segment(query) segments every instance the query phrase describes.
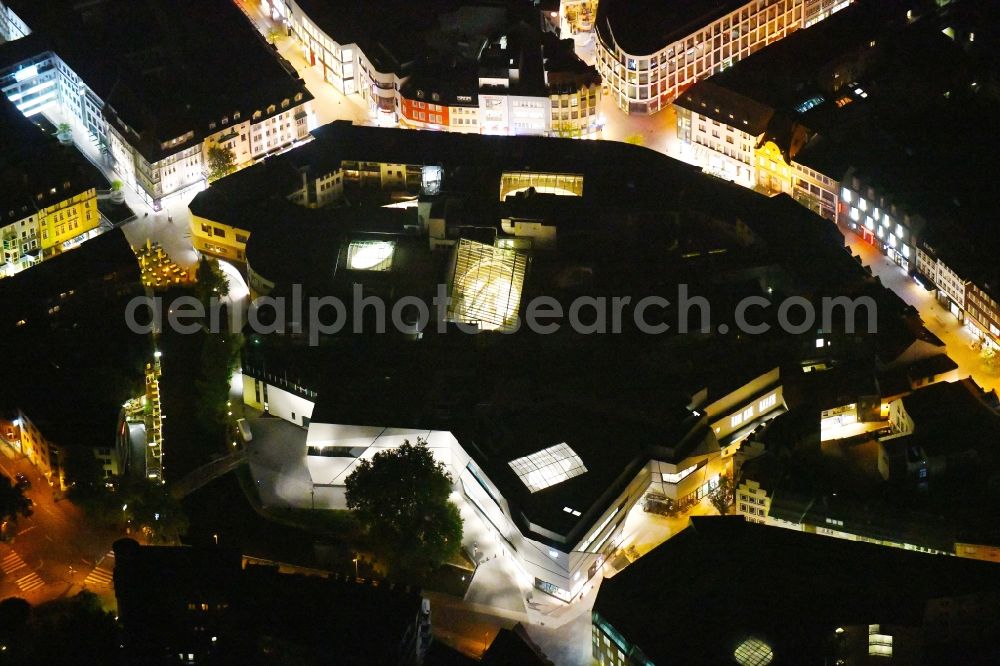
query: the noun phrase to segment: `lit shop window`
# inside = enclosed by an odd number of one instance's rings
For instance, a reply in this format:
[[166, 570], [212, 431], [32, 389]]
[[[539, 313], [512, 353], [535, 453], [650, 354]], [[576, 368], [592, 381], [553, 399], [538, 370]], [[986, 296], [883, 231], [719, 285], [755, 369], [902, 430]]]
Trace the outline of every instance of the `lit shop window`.
[[846, 188], [842, 188], [841, 198], [842, 198], [844, 202], [850, 204], [853, 199], [853, 194], [850, 190]]
[[694, 465], [679, 472], [671, 474], [662, 474], [662, 482], [676, 484], [691, 474], [697, 469], [697, 465]]

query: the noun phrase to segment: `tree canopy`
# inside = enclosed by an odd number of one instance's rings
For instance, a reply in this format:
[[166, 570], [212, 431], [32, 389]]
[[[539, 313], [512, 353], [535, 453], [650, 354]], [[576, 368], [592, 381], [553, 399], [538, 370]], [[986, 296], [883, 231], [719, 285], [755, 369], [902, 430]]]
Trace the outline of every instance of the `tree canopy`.
[[195, 296], [208, 308], [212, 297], [221, 298], [229, 294], [229, 283], [219, 267], [218, 259], [203, 257], [197, 266], [195, 275], [196, 281], [194, 288]]
[[16, 521], [18, 517], [26, 517], [31, 515], [32, 511], [32, 501], [24, 495], [23, 489], [16, 486], [14, 482], [4, 475], [0, 479], [0, 524], [5, 523], [9, 520]]
[[452, 480], [444, 465], [436, 461], [424, 442], [418, 438], [416, 446], [406, 441], [400, 447], [379, 452], [371, 459], [361, 459], [355, 470], [346, 480], [346, 496], [348, 507], [354, 511], [367, 532], [373, 546], [396, 574], [424, 575], [458, 553], [461, 547], [462, 523], [457, 506], [448, 499], [452, 489]]
[[27, 664], [116, 664], [120, 658], [118, 631], [114, 616], [102, 608], [99, 598], [91, 592], [83, 591], [72, 597], [61, 598], [32, 607], [26, 601], [17, 598], [5, 600], [0, 605], [0, 619], [6, 620], [0, 626], [0, 634], [6, 648], [2, 663]]
[[210, 183], [235, 171], [235, 155], [232, 149], [227, 146], [215, 145], [207, 149], [208, 173], [208, 179]]
[[720, 515], [727, 515], [734, 501], [735, 485], [731, 477], [725, 474], [720, 475], [719, 484], [715, 490], [713, 490], [709, 497], [714, 508], [718, 511]]

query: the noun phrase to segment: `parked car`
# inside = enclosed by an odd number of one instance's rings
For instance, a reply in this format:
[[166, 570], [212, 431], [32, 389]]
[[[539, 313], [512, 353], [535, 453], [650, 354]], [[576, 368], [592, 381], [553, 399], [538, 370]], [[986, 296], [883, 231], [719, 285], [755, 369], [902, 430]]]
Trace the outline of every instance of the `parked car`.
[[24, 474], [19, 472], [15, 475], [16, 487], [23, 489], [27, 489], [31, 487], [31, 482], [29, 478]]
[[249, 443], [253, 438], [253, 436], [248, 422], [246, 418], [239, 418], [236, 423], [240, 437], [244, 443]]

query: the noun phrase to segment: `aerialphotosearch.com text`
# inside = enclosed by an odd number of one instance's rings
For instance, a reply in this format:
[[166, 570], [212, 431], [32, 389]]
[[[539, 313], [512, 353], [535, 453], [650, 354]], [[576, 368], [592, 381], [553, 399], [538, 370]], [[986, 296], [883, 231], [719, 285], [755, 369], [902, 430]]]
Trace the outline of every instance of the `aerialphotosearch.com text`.
[[248, 305], [245, 299], [235, 305], [214, 297], [207, 305], [191, 295], [166, 300], [158, 296], [139, 296], [129, 301], [124, 315], [129, 329], [139, 334], [163, 330], [165, 325], [177, 333], [192, 334], [204, 330], [212, 332], [249, 330], [260, 335], [283, 332], [308, 336], [310, 345], [317, 345], [322, 336], [344, 333], [443, 333], [454, 328], [473, 335], [490, 329], [509, 334], [525, 329], [540, 335], [553, 334], [567, 326], [579, 335], [618, 334], [631, 330], [651, 335], [716, 332], [762, 335], [776, 328], [796, 336], [816, 329], [833, 330], [834, 322], [847, 333], [876, 333], [877, 303], [870, 297], [824, 297], [818, 305], [800, 295], [774, 300], [756, 294], [739, 300], [727, 318], [737, 331], [727, 323], [713, 324], [711, 303], [703, 296], [690, 294], [686, 284], [679, 285], [673, 301], [661, 295], [629, 296], [578, 296], [567, 304], [549, 296], [537, 296], [522, 303], [510, 292], [455, 299], [448, 294], [448, 286], [440, 283], [430, 303], [416, 296], [404, 296], [389, 302], [378, 296], [364, 294], [361, 285], [355, 284], [348, 302], [335, 296], [304, 297], [300, 285], [294, 285], [289, 296], [260, 296]]

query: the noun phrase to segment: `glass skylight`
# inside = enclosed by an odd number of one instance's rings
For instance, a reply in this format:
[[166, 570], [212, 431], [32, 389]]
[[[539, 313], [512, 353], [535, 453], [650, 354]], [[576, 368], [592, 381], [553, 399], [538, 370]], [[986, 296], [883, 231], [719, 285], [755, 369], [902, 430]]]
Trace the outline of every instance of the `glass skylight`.
[[766, 666], [772, 662], [773, 658], [773, 653], [769, 645], [758, 639], [752, 637], [747, 639], [737, 647], [734, 653], [735, 660], [742, 666]]
[[348, 250], [348, 256], [347, 260], [349, 269], [353, 270], [386, 271], [391, 268], [394, 249], [394, 243], [390, 241], [355, 241], [350, 243]]
[[582, 460], [565, 442], [542, 450], [524, 457], [513, 460], [508, 463], [528, 489], [533, 493], [587, 472], [587, 470]]
[[494, 247], [462, 238], [457, 247], [452, 289], [452, 297], [448, 312], [449, 320], [476, 324], [482, 330], [509, 330], [515, 324], [521, 297], [528, 255], [513, 250]]

